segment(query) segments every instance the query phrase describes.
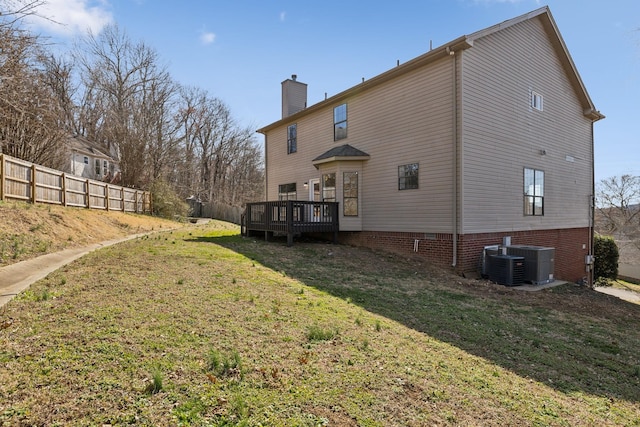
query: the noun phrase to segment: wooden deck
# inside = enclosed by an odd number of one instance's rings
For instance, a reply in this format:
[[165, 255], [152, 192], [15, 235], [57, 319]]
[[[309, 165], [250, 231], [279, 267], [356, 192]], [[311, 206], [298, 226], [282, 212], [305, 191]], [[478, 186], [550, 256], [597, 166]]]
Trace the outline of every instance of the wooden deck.
[[282, 233], [287, 235], [287, 245], [292, 246], [294, 235], [304, 233], [334, 233], [334, 242], [337, 241], [339, 227], [338, 202], [318, 202], [287, 200], [285, 201], [276, 201], [248, 203], [242, 218], [242, 234], [247, 236], [256, 231], [263, 231], [267, 240], [270, 234]]

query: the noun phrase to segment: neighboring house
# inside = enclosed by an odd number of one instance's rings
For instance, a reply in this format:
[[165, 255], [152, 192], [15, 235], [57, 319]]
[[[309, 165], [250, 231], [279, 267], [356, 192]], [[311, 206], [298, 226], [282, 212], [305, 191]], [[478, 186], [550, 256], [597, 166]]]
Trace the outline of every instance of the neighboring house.
[[70, 153], [70, 168], [66, 171], [74, 175], [91, 179], [114, 183], [117, 183], [119, 175], [119, 167], [114, 157], [96, 143], [82, 136], [75, 135], [69, 137], [67, 141], [68, 149]]
[[478, 270], [484, 246], [500, 244], [507, 235], [513, 243], [555, 248], [555, 277], [575, 281], [588, 276], [587, 255], [592, 253], [594, 161], [593, 123], [605, 117], [595, 109], [547, 6], [452, 41], [314, 105], [306, 106], [306, 86], [293, 77], [282, 82], [282, 119], [258, 130], [265, 136], [266, 200], [329, 200], [339, 202], [340, 242], [421, 256], [462, 273]]

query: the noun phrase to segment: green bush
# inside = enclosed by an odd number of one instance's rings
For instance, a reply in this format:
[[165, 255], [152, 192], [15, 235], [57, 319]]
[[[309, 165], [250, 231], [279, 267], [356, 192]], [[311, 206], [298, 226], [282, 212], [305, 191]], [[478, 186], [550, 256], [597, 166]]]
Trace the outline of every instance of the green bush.
[[607, 279], [616, 280], [618, 273], [618, 265], [619, 253], [618, 248], [613, 238], [609, 236], [602, 236], [596, 235], [594, 239], [594, 254], [595, 258], [594, 269], [594, 275], [597, 282], [600, 279]]
[[163, 181], [159, 180], [153, 183], [150, 189], [152, 196], [153, 215], [169, 219], [174, 219], [177, 217], [186, 217], [189, 209], [187, 203], [183, 201], [169, 184]]

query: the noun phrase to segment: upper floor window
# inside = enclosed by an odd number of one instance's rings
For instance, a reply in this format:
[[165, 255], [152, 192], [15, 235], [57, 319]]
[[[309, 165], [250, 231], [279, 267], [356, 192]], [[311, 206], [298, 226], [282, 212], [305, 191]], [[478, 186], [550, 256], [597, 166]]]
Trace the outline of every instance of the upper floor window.
[[297, 124], [293, 124], [287, 127], [287, 154], [291, 154], [297, 152]]
[[85, 165], [86, 163], [88, 166], [89, 162], [89, 158], [86, 156], [85, 155], [83, 160]]
[[105, 159], [103, 162], [103, 175], [108, 175], [108, 163]]
[[418, 180], [419, 164], [417, 163], [403, 165], [398, 167], [398, 190], [413, 189], [418, 189]]
[[536, 92], [532, 91], [531, 94], [531, 107], [539, 111], [543, 111], [543, 96], [540, 94]]
[[100, 161], [101, 160], [97, 159], [95, 161], [95, 173], [96, 175], [100, 175], [101, 173]]
[[334, 141], [346, 138], [347, 136], [347, 104], [342, 104], [334, 108]]
[[296, 200], [297, 196], [296, 183], [290, 183], [286, 184], [279, 185], [278, 194], [278, 200]]
[[524, 216], [540, 216], [544, 215], [544, 171], [528, 168], [524, 168]]

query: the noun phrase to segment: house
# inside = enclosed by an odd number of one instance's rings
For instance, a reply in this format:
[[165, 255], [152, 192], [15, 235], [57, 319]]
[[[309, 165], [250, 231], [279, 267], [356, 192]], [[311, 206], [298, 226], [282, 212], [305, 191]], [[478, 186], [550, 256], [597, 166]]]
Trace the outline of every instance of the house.
[[65, 171], [76, 176], [113, 183], [117, 183], [119, 175], [119, 166], [112, 153], [108, 155], [107, 151], [96, 143], [80, 135], [72, 135], [67, 140], [67, 145], [70, 156], [70, 161], [69, 168]]
[[296, 75], [282, 82], [282, 119], [257, 130], [265, 136], [266, 200], [337, 201], [339, 208], [339, 242], [393, 251], [412, 256], [419, 255], [461, 273], [479, 271], [484, 246], [499, 245], [508, 237], [514, 245], [533, 245], [555, 248], [555, 278], [576, 281], [589, 277], [592, 248], [594, 178], [593, 123], [605, 117], [595, 109], [547, 6], [454, 40], [316, 104], [306, 106], [307, 85], [298, 81]]

